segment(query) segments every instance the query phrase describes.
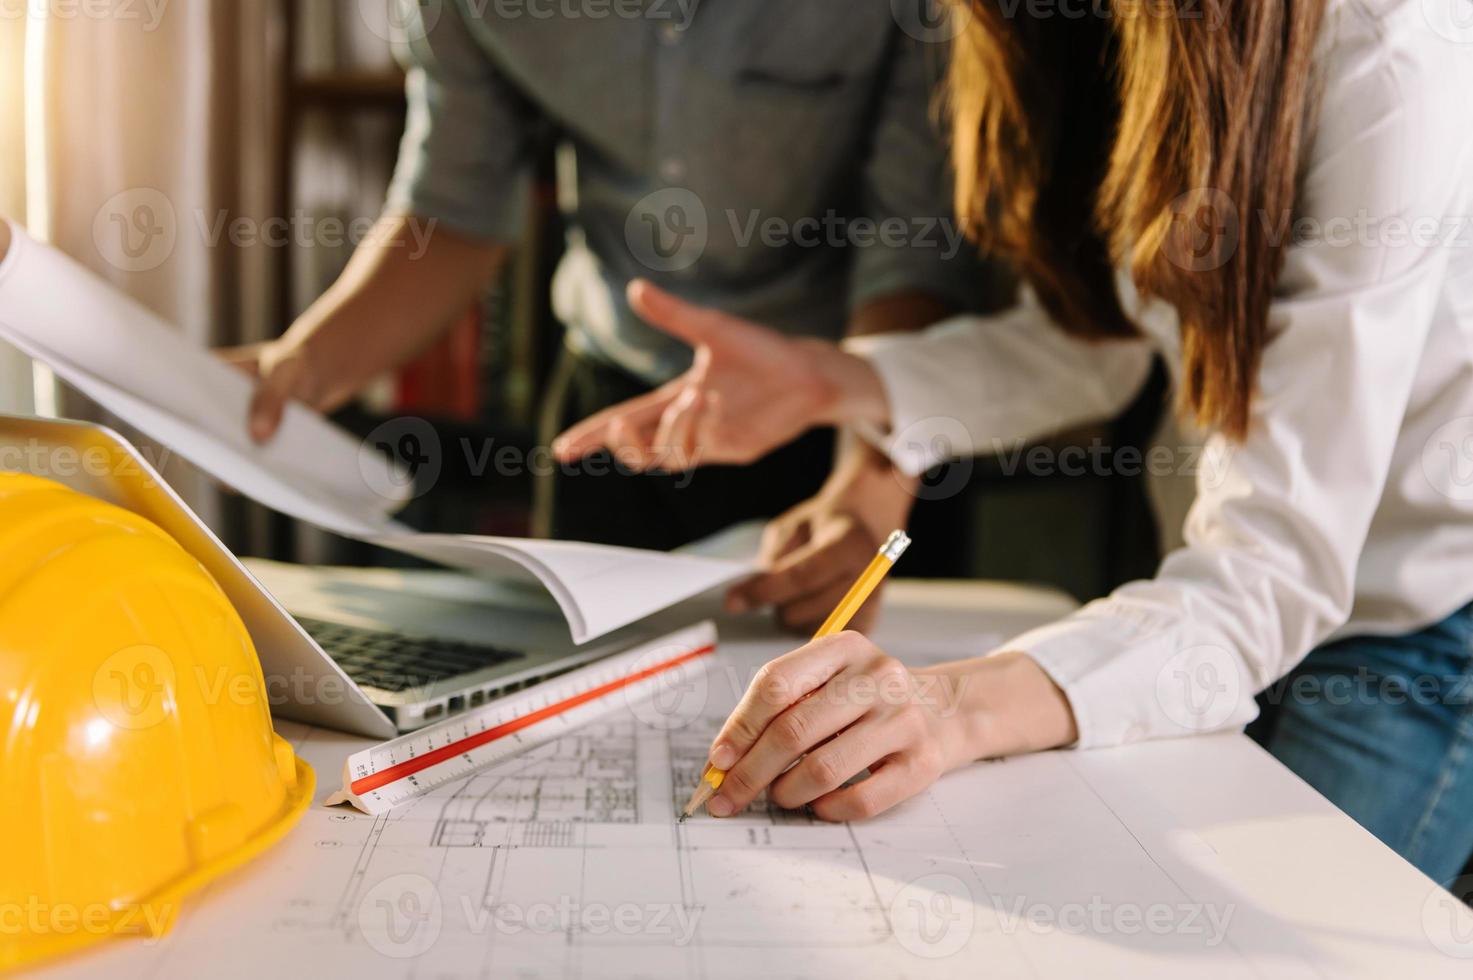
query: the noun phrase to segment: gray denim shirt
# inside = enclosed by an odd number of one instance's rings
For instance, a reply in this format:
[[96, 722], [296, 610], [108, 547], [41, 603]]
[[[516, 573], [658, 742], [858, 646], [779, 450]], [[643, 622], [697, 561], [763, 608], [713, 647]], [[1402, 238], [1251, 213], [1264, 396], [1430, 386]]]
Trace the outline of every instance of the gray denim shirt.
[[406, 0], [396, 52], [408, 71], [409, 121], [388, 203], [476, 238], [512, 242], [523, 232], [532, 163], [540, 141], [552, 134], [572, 148], [575, 174], [563, 174], [574, 232], [554, 285], [555, 307], [576, 345], [657, 384], [688, 366], [689, 350], [634, 318], [622, 298], [628, 280], [644, 276], [684, 297], [796, 334], [838, 338], [858, 302], [915, 287], [969, 309], [982, 289], [980, 265], [951, 218], [951, 183], [932, 109], [945, 49], [901, 29], [892, 0]]

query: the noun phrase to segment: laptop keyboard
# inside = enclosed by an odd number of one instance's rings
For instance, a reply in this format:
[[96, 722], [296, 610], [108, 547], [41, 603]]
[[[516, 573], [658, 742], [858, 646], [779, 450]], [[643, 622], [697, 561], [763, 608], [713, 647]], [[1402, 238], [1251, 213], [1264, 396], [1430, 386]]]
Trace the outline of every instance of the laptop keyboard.
[[356, 683], [391, 692], [399, 692], [523, 658], [525, 653], [483, 645], [362, 628], [298, 616], [297, 621]]

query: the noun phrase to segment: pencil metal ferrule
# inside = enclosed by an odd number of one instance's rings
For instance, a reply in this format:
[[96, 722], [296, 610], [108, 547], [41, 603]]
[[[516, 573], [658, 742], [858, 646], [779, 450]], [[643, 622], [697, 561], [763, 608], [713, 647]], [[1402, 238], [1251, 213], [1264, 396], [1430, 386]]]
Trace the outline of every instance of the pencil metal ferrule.
[[911, 543], [911, 539], [904, 531], [896, 530], [889, 537], [879, 550], [879, 554], [893, 563], [903, 555]]

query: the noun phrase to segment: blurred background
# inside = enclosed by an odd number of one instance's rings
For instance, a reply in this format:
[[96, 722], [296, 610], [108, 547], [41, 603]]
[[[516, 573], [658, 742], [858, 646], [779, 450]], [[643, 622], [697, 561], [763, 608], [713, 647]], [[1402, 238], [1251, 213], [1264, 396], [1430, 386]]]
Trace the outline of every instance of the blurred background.
[[[334, 279], [383, 203], [405, 117], [401, 75], [390, 54], [391, 0], [0, 0], [0, 214], [15, 220], [136, 298], [199, 343], [219, 347], [278, 335]], [[919, 544], [903, 568], [910, 576], [1003, 578], [1053, 584], [1084, 600], [1153, 570], [1163, 544], [1158, 527], [1177, 528], [1191, 481], [1189, 452], [1175, 432], [1161, 432], [1165, 390], [1159, 373], [1133, 407], [1113, 424], [1061, 435], [1047, 445], [1055, 466], [1028, 466], [1020, 446], [1001, 456], [954, 464], [928, 476], [912, 530]], [[562, 330], [549, 312], [549, 282], [564, 240], [558, 193], [559, 147], [554, 133], [540, 163], [535, 203], [516, 259], [440, 343], [412, 366], [380, 382], [337, 420], [363, 435], [392, 416], [424, 417], [441, 432], [441, 444], [531, 448], [537, 410]], [[241, 554], [324, 563], [403, 562], [284, 519], [220, 488], [175, 458], [165, 468], [170, 479], [231, 547]], [[529, 533], [531, 476], [487, 475], [462, 453], [446, 452], [437, 483], [412, 504], [406, 520], [424, 529], [515, 535]], [[46, 370], [0, 344], [0, 411], [103, 418], [94, 407], [57, 385]], [[1112, 460], [1126, 447], [1145, 453], [1154, 442], [1172, 447], [1172, 462], [1158, 467], [1065, 466], [1070, 448]]]

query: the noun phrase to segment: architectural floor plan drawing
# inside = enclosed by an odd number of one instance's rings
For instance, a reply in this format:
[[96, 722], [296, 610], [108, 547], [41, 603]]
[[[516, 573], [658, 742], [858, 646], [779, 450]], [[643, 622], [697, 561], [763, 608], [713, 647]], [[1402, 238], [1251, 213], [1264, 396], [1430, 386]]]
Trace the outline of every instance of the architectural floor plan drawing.
[[[227, 883], [229, 901], [196, 900], [185, 906], [177, 940], [135, 943], [109, 963], [123, 975], [260, 976], [263, 963], [280, 963], [279, 976], [382, 976], [432, 979], [673, 977], [707, 980], [802, 977], [1031, 977], [1086, 972], [1099, 943], [1118, 945], [1132, 977], [1175, 976], [1185, 954], [1202, 977], [1301, 973], [1292, 940], [1220, 884], [1209, 848], [1152, 815], [1149, 787], [1122, 783], [1105, 789], [1085, 776], [1068, 752], [972, 766], [870, 823], [830, 824], [760, 802], [735, 818], [675, 820], [702, 767], [709, 741], [738, 693], [713, 680], [690, 715], [671, 724], [636, 706], [373, 818], [345, 807], [316, 806], [275, 850]], [[324, 781], [362, 741], [313, 729], [287, 727]], [[769, 645], [728, 644], [718, 656], [746, 671], [773, 655]]]
[[[757, 803], [740, 817], [720, 822], [700, 816], [681, 825], [673, 818], [699, 773], [715, 727], [694, 725], [674, 732], [651, 729], [632, 716], [595, 725], [373, 820], [331, 917], [331, 929], [347, 937], [382, 926], [382, 933], [363, 937], [388, 947], [404, 940], [404, 909], [385, 906], [381, 917], [363, 912], [385, 880], [401, 874], [433, 876], [442, 917], [431, 973], [494, 977], [549, 973], [596, 976], [620, 961], [619, 976], [648, 967], [652, 956], [691, 976], [712, 975], [701, 964], [702, 950], [882, 945], [890, 933], [886, 910], [852, 829]], [[784, 913], [770, 922], [774, 899]]]

